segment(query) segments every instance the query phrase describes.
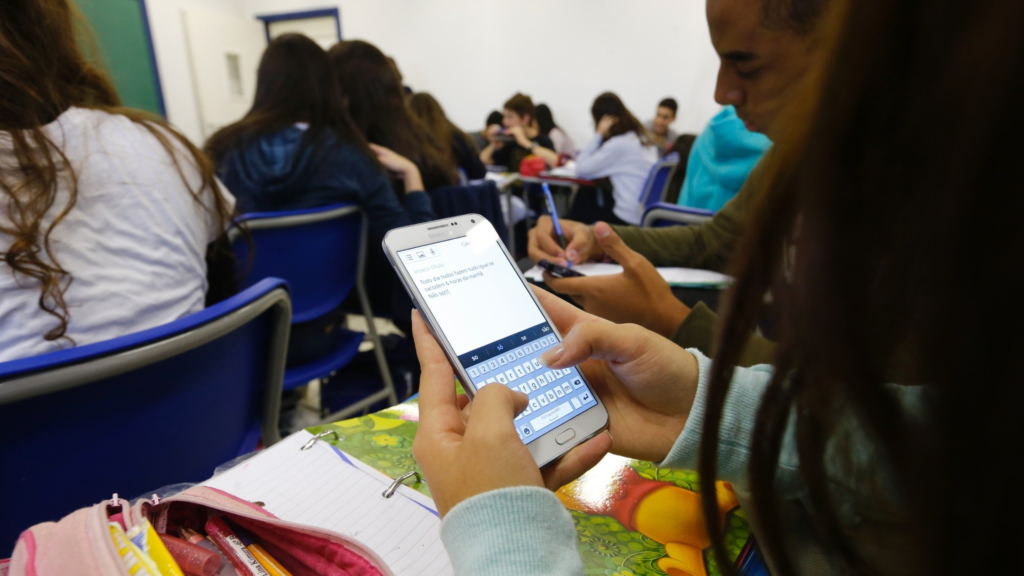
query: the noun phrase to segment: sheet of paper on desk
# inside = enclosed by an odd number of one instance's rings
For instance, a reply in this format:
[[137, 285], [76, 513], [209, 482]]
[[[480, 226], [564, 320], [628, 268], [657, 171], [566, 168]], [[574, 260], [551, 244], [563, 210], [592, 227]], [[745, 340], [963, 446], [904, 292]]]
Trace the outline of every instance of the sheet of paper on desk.
[[445, 576], [455, 574], [440, 538], [440, 521], [430, 499], [404, 486], [389, 500], [381, 495], [391, 482], [388, 478], [324, 442], [316, 442], [309, 451], [299, 450], [313, 435], [303, 431], [292, 435], [241, 464], [203, 483], [248, 501], [262, 501], [269, 512], [282, 519], [340, 533], [359, 540], [377, 553], [396, 575]]
[[[656, 269], [670, 285], [680, 287], [723, 287], [732, 282], [732, 278], [724, 274], [706, 270], [671, 267], [661, 267]], [[623, 269], [621, 265], [606, 263], [582, 263], [571, 268], [587, 276], [597, 276], [621, 273]], [[543, 274], [544, 270], [536, 265], [524, 274], [526, 278], [538, 282], [543, 282]]]

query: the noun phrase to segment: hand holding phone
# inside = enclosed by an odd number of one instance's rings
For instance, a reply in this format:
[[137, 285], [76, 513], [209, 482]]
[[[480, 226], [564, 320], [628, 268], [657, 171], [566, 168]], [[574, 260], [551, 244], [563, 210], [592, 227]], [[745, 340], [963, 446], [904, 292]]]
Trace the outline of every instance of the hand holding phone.
[[542, 467], [604, 429], [608, 421], [608, 413], [576, 365], [549, 371], [538, 360], [544, 352], [558, 347], [561, 337], [489, 222], [477, 214], [463, 216], [391, 230], [384, 239], [385, 252], [470, 397], [486, 386], [502, 386], [528, 395], [528, 406], [515, 417], [514, 431]]

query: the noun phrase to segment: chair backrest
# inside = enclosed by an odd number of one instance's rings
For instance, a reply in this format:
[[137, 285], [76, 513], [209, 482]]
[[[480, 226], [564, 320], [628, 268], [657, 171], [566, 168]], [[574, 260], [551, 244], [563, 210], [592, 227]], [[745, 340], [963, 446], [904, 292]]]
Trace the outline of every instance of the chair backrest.
[[647, 208], [643, 216], [641, 227], [664, 227], [678, 225], [688, 225], [705, 223], [714, 217], [715, 212], [701, 209], [682, 207], [674, 204], [658, 203]]
[[500, 237], [508, 244], [508, 226], [501, 208], [501, 195], [495, 182], [488, 180], [476, 180], [464, 185], [447, 186], [434, 189], [430, 193], [435, 214], [440, 218], [445, 218], [474, 213], [482, 215], [489, 220]]
[[679, 162], [679, 156], [677, 152], [672, 152], [661, 159], [652, 167], [641, 193], [640, 202], [645, 209], [663, 200], [665, 189], [670, 179], [671, 174]]
[[291, 293], [293, 311], [292, 318], [296, 324], [313, 320], [335, 310], [350, 293], [364, 268], [368, 229], [364, 212], [355, 204], [340, 204], [327, 207], [295, 211], [245, 214], [241, 217], [252, 234], [254, 252], [251, 261], [248, 243], [237, 233], [232, 233], [232, 248], [238, 260], [243, 288], [268, 277], [282, 278], [288, 282]]
[[286, 283], [270, 278], [237, 295], [200, 312], [159, 327], [99, 343], [0, 364], [0, 558], [8, 555], [21, 531], [39, 522], [59, 519], [77, 509], [102, 501], [114, 492], [130, 498], [173, 483], [201, 481], [211, 476], [217, 465], [255, 449], [261, 434], [265, 445], [278, 440], [278, 415], [290, 322], [290, 305]]

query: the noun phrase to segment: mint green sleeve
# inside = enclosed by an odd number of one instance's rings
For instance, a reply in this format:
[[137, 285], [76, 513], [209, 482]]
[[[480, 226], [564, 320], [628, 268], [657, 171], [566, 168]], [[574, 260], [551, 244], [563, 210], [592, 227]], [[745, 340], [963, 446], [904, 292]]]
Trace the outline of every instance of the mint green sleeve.
[[553, 492], [540, 487], [514, 487], [496, 490], [475, 496], [456, 505], [442, 521], [441, 537], [450, 557], [456, 575], [491, 576], [582, 576], [584, 568], [578, 550], [578, 537], [572, 517]]

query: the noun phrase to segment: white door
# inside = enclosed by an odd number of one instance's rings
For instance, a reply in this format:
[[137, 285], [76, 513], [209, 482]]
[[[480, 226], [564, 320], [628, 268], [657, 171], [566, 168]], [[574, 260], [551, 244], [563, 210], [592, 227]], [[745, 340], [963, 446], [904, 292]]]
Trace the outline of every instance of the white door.
[[299, 33], [311, 38], [327, 51], [339, 41], [338, 22], [333, 16], [320, 16], [308, 18], [283, 20], [270, 22], [268, 26], [269, 35], [272, 39], [287, 33]]
[[251, 107], [255, 91], [258, 64], [266, 45], [265, 27], [260, 20], [238, 17], [201, 9], [188, 8], [184, 10], [184, 23], [189, 52], [190, 62], [204, 139], [210, 136], [219, 129], [242, 118]]

